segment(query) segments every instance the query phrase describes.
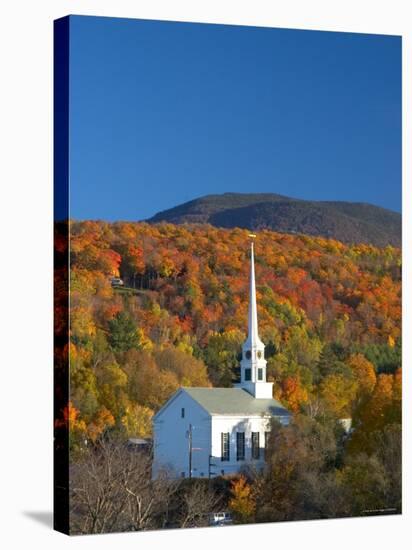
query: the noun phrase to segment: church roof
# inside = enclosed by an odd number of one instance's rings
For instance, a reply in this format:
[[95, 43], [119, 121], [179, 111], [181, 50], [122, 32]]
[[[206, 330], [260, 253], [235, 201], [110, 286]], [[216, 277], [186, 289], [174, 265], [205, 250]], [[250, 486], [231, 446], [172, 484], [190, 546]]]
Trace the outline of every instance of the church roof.
[[210, 388], [186, 387], [182, 389], [212, 415], [240, 415], [251, 416], [267, 414], [274, 416], [288, 416], [292, 414], [275, 399], [258, 399], [254, 397], [245, 390], [241, 388]]

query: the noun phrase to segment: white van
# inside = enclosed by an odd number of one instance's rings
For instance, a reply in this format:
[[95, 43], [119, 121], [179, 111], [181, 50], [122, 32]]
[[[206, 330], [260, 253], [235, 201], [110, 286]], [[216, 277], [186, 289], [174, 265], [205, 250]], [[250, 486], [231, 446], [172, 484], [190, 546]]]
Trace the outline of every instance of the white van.
[[228, 512], [216, 512], [218, 513], [214, 513], [210, 514], [209, 519], [209, 525], [213, 526], [217, 526], [226, 525], [233, 523], [232, 515]]
[[111, 284], [113, 287], [118, 286], [124, 286], [124, 283], [122, 279], [118, 277], [114, 277], [112, 278], [111, 279]]

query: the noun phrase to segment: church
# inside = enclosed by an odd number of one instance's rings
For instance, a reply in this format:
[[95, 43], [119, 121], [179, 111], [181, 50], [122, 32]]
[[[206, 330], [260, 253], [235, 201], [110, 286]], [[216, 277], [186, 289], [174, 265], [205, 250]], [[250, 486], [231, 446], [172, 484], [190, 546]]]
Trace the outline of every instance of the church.
[[211, 477], [234, 474], [246, 466], [262, 468], [264, 464], [265, 447], [272, 417], [286, 426], [290, 420], [292, 414], [273, 397], [273, 383], [266, 382], [266, 361], [264, 357], [264, 343], [259, 339], [256, 297], [254, 257], [254, 244], [252, 239], [250, 265], [250, 288], [248, 322], [248, 336], [242, 347], [241, 372], [240, 383], [231, 388], [215, 388], [181, 387], [175, 393], [155, 415], [153, 421], [153, 478], [157, 477], [162, 470], [174, 477]]

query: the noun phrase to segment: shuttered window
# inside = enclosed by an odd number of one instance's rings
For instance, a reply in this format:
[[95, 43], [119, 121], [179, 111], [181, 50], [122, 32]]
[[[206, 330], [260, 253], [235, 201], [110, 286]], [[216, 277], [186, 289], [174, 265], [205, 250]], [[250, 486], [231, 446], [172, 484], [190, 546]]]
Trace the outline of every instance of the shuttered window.
[[221, 460], [224, 461], [229, 461], [230, 459], [230, 436], [229, 432], [222, 432], [221, 435]]
[[241, 461], [245, 459], [245, 433], [243, 432], [237, 432], [236, 437], [236, 442], [237, 446], [236, 451], [236, 457], [238, 461]]

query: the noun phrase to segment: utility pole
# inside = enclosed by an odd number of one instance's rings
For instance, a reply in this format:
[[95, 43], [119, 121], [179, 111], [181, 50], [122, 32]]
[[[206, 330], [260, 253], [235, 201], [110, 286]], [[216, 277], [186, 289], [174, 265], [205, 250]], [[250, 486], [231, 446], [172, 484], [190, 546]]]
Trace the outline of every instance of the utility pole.
[[193, 450], [192, 445], [192, 424], [189, 424], [188, 438], [189, 446], [189, 478], [192, 478], [192, 454]]
[[209, 480], [211, 479], [212, 475], [215, 475], [215, 472], [212, 472], [212, 467], [214, 467], [217, 465], [212, 462], [213, 458], [213, 456], [211, 455], [209, 455], [209, 470], [208, 474]]

